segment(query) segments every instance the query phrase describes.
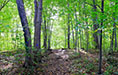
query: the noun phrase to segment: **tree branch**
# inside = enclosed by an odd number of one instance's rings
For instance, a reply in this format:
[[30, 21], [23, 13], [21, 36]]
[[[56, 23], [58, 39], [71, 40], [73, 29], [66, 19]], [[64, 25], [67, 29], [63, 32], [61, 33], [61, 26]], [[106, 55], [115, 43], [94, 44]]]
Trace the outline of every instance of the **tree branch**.
[[[91, 4], [87, 2], [84, 3], [87, 4], [93, 7], [93, 4]], [[101, 11], [101, 7], [97, 4], [96, 5]]]
[[1, 12], [2, 8], [4, 8], [4, 6], [11, 0], [7, 0], [3, 2], [4, 3], [0, 5], [0, 10]]

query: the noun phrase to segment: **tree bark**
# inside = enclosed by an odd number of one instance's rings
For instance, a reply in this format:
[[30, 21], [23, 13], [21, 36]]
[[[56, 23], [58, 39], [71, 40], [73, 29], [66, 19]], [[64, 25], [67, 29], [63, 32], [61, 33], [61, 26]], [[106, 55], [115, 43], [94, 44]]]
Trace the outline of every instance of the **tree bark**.
[[[99, 59], [99, 72], [97, 73], [102, 74], [102, 28], [100, 31], [100, 46]], [[101, 6], [101, 12], [103, 16], [104, 13], [104, 0], [100, 0], [102, 1]], [[103, 25], [103, 19], [102, 17], [101, 24], [101, 29]]]
[[114, 27], [113, 30], [111, 40], [111, 52], [113, 55], [113, 45], [114, 33]]
[[[68, 47], [70, 50], [70, 14], [68, 12]], [[68, 4], [68, 9], [69, 7], [69, 2]]]
[[115, 28], [115, 51], [117, 48], [117, 37], [116, 30], [116, 26]]
[[116, 27], [115, 18], [113, 18], [114, 22], [114, 26], [113, 24], [114, 29], [113, 32], [114, 30], [115, 42], [115, 51], [117, 47], [117, 42], [116, 31]]
[[21, 22], [23, 29], [24, 34], [25, 44], [26, 48], [25, 46], [26, 50], [26, 54], [25, 61], [25, 65], [23, 66], [28, 67], [30, 64], [30, 67], [33, 63], [32, 64], [32, 59], [30, 55], [32, 54], [32, 51], [31, 46], [32, 48], [31, 41], [31, 36], [30, 31], [28, 26], [28, 22], [26, 16], [24, 5], [23, 0], [16, 0], [18, 10], [21, 21]]
[[[34, 20], [35, 24], [34, 22], [35, 26], [34, 41], [34, 45], [35, 49], [39, 50], [40, 48], [41, 50], [41, 30], [42, 16], [42, 0], [39, 1], [35, 0], [35, 22]], [[38, 9], [37, 7], [38, 4]]]
[[113, 30], [111, 40], [111, 52], [113, 55], [113, 45], [114, 33], [114, 28]]
[[46, 20], [44, 16], [44, 47], [46, 50], [47, 46], [47, 29]]

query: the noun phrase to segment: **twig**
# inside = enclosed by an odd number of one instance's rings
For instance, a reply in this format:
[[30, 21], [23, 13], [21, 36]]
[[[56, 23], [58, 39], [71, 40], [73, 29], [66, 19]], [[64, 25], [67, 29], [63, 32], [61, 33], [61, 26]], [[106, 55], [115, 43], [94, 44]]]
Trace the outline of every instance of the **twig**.
[[[93, 7], [94, 5], [87, 2], [84, 3], [87, 4]], [[101, 11], [101, 7], [97, 4], [96, 5]]]
[[1, 12], [2, 8], [4, 8], [4, 7], [10, 0], [6, 1], [4, 1], [3, 4], [0, 5], [0, 10]]

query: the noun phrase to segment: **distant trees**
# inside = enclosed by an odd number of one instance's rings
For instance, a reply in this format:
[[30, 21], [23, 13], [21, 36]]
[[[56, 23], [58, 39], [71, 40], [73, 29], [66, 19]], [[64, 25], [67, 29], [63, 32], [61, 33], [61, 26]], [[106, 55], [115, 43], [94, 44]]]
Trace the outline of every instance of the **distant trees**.
[[114, 7], [115, 5], [114, 10], [114, 11], [112, 15], [113, 17], [112, 16], [113, 20], [113, 26], [111, 38], [111, 45], [110, 50], [111, 48], [111, 52], [113, 55], [113, 51], [114, 45], [113, 47], [114, 41], [115, 38], [115, 51], [117, 48], [117, 37], [116, 32], [117, 34], [116, 29], [116, 21], [117, 19], [115, 15], [117, 14], [116, 11], [116, 5], [118, 2], [114, 2]]
[[94, 39], [95, 43], [95, 48], [98, 49], [99, 48], [99, 44], [98, 40], [99, 42], [98, 37], [98, 30], [97, 32], [99, 25], [97, 22], [97, 12], [96, 14], [97, 11], [96, 0], [93, 0], [93, 12], [95, 13], [93, 17], [93, 25], [94, 23], [93, 27], [95, 32], [93, 34]]
[[[43, 46], [44, 48], [49, 50], [50, 48], [51, 50], [51, 41], [52, 33], [53, 25], [51, 17], [52, 17], [53, 13], [51, 13], [53, 8], [53, 7], [49, 9], [45, 8], [43, 12], [43, 26], [42, 27], [44, 40], [43, 38]], [[50, 10], [50, 11], [49, 12], [49, 10]]]
[[[40, 0], [34, 0], [35, 9], [35, 13], [29, 16], [33, 16], [34, 22], [34, 35], [32, 31], [32, 34], [31, 34], [30, 31], [29, 26], [28, 22], [29, 18], [26, 17], [28, 11], [25, 12], [24, 3], [23, 5], [23, 0], [16, 0], [17, 2], [18, 9], [24, 34], [26, 49], [27, 54], [34, 53], [38, 53], [38, 50], [40, 53], [41, 48], [47, 49], [53, 48], [65, 47], [70, 48], [80, 49], [82, 48], [87, 50], [95, 48], [96, 49], [100, 49], [100, 59], [101, 61], [102, 49], [102, 44], [103, 44], [104, 49], [103, 51], [105, 51], [113, 53], [115, 49], [116, 51], [117, 49], [117, 5], [117, 1], [106, 1], [105, 6], [105, 7], [101, 8], [105, 5], [100, 5], [100, 4], [105, 1], [97, 0], [91, 0], [93, 1], [87, 0], [63, 0], [61, 4], [60, 1], [61, 0], [53, 0], [55, 1], [50, 0], [46, 1]], [[9, 0], [5, 0], [5, 2], [0, 6], [0, 10], [7, 4]], [[14, 37], [14, 38], [19, 37], [16, 31], [13, 31], [16, 33], [11, 35], [15, 36]], [[3, 30], [4, 30], [2, 26], [4, 26], [5, 22], [2, 23], [0, 20], [0, 24]], [[43, 43], [41, 46], [41, 35], [43, 35]], [[32, 11], [32, 8], [26, 5], [27, 9]], [[37, 52], [31, 51], [34, 50], [30, 48], [34, 47], [36, 51]], [[0, 35], [2, 38], [3, 32], [0, 31]], [[55, 15], [58, 15], [55, 17], [59, 19], [58, 20], [54, 19]], [[31, 36], [32, 35], [34, 36], [33, 40], [31, 40]], [[4, 20], [4, 16], [1, 17], [3, 18], [0, 17], [2, 20], [3, 21]], [[7, 46], [5, 47], [9, 47], [9, 45], [10, 44], [6, 43]], [[44, 11], [42, 11], [43, 7], [45, 8]], [[30, 59], [31, 58], [27, 56], [26, 58]], [[4, 14], [4, 10], [3, 9], [2, 14]], [[63, 29], [61, 33], [61, 26]], [[18, 32], [22, 31], [21, 30], [20, 28]], [[42, 4], [44, 3], [44, 5], [42, 8]], [[104, 42], [109, 44], [104, 44], [102, 43], [104, 43]], [[6, 11], [9, 9], [6, 9], [5, 14], [6, 13]], [[55, 28], [59, 26], [60, 28], [59, 28]], [[10, 31], [13, 29], [11, 28], [9, 31]], [[17, 18], [13, 18], [13, 19], [17, 19], [18, 20]], [[32, 21], [31, 19], [31, 23], [33, 24]], [[8, 38], [7, 38], [8, 41], [10, 39]], [[4, 44], [5, 44], [5, 42], [1, 43]], [[9, 35], [5, 35], [7, 36], [9, 37]], [[10, 1], [11, 3], [13, 2], [11, 1]], [[13, 13], [12, 16], [14, 16]], [[56, 29], [59, 29], [59, 31]], [[40, 32], [43, 31], [43, 33]], [[20, 40], [23, 41], [23, 39]], [[15, 45], [19, 46], [16, 44], [15, 44]], [[104, 8], [105, 10], [102, 9]], [[5, 17], [8, 18], [10, 17]], [[17, 24], [12, 24], [15, 25]], [[58, 40], [59, 37], [59, 42]], [[2, 47], [3, 49], [3, 44]], [[56, 46], [59, 45], [61, 46]], [[54, 25], [54, 29], [53, 27]], [[62, 34], [62, 38], [61, 36]], [[32, 43], [33, 41], [33, 45]]]

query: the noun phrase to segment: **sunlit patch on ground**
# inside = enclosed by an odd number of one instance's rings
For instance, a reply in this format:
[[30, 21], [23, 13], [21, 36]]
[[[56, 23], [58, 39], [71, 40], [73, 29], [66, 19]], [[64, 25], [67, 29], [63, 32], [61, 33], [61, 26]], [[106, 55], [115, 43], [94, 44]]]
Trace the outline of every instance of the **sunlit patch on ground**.
[[59, 56], [63, 59], [68, 59], [69, 57], [69, 55], [65, 54], [65, 50], [60, 49], [54, 54], [58, 56]]

